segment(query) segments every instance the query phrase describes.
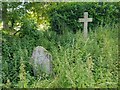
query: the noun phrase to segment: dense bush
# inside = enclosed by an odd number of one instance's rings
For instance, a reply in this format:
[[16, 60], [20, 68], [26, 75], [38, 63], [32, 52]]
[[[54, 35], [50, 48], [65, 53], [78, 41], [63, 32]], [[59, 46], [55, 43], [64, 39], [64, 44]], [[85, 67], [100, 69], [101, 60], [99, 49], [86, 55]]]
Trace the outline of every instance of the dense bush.
[[113, 23], [115, 23], [119, 21], [119, 15], [120, 11], [118, 10], [120, 10], [119, 3], [101, 3], [103, 2], [97, 3], [88, 3], [76, 2], [78, 3], [73, 2], [71, 3], [58, 3], [54, 5], [48, 13], [49, 13], [50, 17], [50, 21], [52, 30], [56, 31], [58, 33], [64, 33], [65, 30], [70, 30], [74, 32], [75, 32], [81, 29], [82, 27], [82, 23], [79, 23], [78, 20], [79, 18], [83, 18], [85, 16], [83, 16], [85, 11], [87, 11], [89, 13], [89, 17], [94, 19], [92, 23], [89, 23], [89, 27], [92, 28], [97, 26], [98, 25], [103, 25]]
[[39, 35], [37, 31], [37, 25], [34, 20], [30, 19], [24, 19], [23, 21], [22, 19], [21, 26], [20, 30], [19, 30], [15, 33], [14, 34], [15, 36], [18, 32], [19, 33], [19, 37], [22, 37], [20, 38], [27, 36], [32, 37], [37, 39], [38, 37], [39, 39]]

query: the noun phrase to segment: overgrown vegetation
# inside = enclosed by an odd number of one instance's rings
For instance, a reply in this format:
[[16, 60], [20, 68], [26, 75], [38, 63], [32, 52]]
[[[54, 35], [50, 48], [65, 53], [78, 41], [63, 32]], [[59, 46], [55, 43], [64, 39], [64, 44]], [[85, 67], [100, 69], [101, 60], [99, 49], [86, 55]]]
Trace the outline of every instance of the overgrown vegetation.
[[[5, 83], [9, 80], [12, 84], [11, 83], [10, 87], [78, 87], [82, 88], [87, 87], [117, 87], [118, 81], [118, 35], [117, 37], [118, 26], [116, 25], [112, 27], [108, 26], [103, 27], [99, 27], [94, 30], [95, 32], [91, 31], [89, 34], [89, 38], [86, 40], [82, 37], [82, 33], [78, 31], [75, 35], [71, 32], [67, 32], [63, 35], [57, 36], [55, 32], [51, 31], [47, 32], [42, 32], [38, 31], [37, 33], [39, 38], [36, 39], [32, 37], [26, 36], [22, 38], [17, 37], [13, 37], [15, 38], [9, 36], [9, 41], [4, 41], [3, 44], [3, 72], [3, 82]], [[29, 63], [30, 58], [34, 47], [38, 46], [39, 45], [44, 46], [48, 51], [52, 53], [53, 59], [53, 71], [55, 74], [54, 78], [44, 78], [44, 75], [42, 80], [37, 79], [33, 76], [33, 72]], [[8, 40], [7, 37], [3, 37], [4, 40]], [[22, 86], [18, 84], [20, 84], [21, 82]], [[27, 73], [24, 75], [22, 74]], [[5, 86], [3, 87], [6, 87], [6, 83]]]
[[[58, 87], [63, 88], [93, 88], [118, 88], [118, 32], [119, 26], [118, 17], [119, 13], [120, 6], [119, 8], [119, 3], [25, 3], [22, 8], [17, 8], [22, 3], [8, 3], [8, 9], [13, 10], [8, 12], [8, 20], [5, 24], [9, 21], [8, 26], [13, 28], [7, 28], [0, 31], [2, 34], [2, 84], [1, 86], [5, 88], [38, 88], [54, 88]], [[52, 77], [47, 75], [43, 73], [40, 77], [34, 77], [32, 67], [30, 61], [33, 50], [36, 46], [42, 46], [48, 50], [52, 55], [53, 59], [52, 61], [53, 67], [53, 71], [54, 75]], [[82, 28], [82, 24], [78, 23], [77, 21], [79, 17], [83, 17], [83, 11], [88, 11], [90, 16], [95, 20], [90, 25], [88, 37], [87, 40], [83, 38]], [[51, 26], [46, 26], [45, 30], [39, 30], [39, 24], [45, 25], [45, 23]], [[17, 25], [21, 27], [19, 28], [21, 29], [12, 31]], [[12, 20], [16, 20], [13, 23]]]

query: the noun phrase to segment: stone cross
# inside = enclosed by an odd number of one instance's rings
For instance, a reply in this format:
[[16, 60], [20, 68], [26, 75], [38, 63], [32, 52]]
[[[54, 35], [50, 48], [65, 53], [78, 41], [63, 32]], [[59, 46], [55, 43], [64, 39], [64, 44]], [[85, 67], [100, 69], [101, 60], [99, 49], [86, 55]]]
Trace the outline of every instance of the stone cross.
[[52, 62], [52, 56], [45, 48], [41, 46], [37, 46], [33, 51], [32, 56], [31, 63], [33, 67], [34, 74], [35, 76], [40, 74], [41, 72], [41, 71], [46, 73], [47, 74], [51, 74], [52, 72], [52, 65], [51, 60]]
[[84, 37], [87, 38], [88, 30], [87, 31], [88, 23], [88, 22], [92, 22], [92, 18], [88, 18], [88, 12], [84, 12], [84, 18], [79, 18], [79, 22], [84, 22]]

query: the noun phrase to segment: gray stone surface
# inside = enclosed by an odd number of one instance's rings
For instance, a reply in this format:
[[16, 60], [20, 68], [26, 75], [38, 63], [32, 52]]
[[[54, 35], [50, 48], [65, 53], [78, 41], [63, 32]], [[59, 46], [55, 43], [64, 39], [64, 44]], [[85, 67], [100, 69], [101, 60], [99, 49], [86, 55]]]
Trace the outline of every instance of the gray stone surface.
[[51, 74], [52, 72], [52, 65], [51, 60], [52, 62], [52, 57], [50, 53], [43, 47], [41, 46], [38, 46], [33, 50], [32, 57], [31, 61], [32, 59], [31, 63], [32, 62], [34, 74], [35, 76], [41, 72], [41, 71], [46, 73], [47, 74]]
[[84, 38], [87, 38], [88, 34], [87, 36], [88, 32], [87, 28], [88, 26], [88, 22], [92, 22], [92, 18], [88, 18], [88, 12], [84, 12], [84, 18], [79, 18], [79, 22], [84, 22]]

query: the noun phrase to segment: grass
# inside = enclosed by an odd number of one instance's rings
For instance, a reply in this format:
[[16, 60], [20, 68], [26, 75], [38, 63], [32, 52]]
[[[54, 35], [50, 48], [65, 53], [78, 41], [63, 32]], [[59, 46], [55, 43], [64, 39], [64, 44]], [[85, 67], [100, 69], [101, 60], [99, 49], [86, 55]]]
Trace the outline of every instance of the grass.
[[[75, 87], [82, 88], [114, 88], [118, 87], [118, 25], [115, 25], [111, 26], [107, 25], [104, 27], [100, 26], [89, 32], [89, 36], [88, 39], [84, 39], [81, 32], [76, 32], [78, 33], [74, 34], [71, 32], [66, 32], [65, 34], [61, 35], [56, 35], [56, 33], [52, 31], [43, 32], [39, 32], [39, 37], [37, 38], [25, 36], [21, 38], [17, 37], [9, 36], [5, 34], [3, 34], [3, 58], [2, 62], [3, 66], [2, 71], [3, 69], [3, 87], [8, 87], [29, 88], [27, 87], [34, 88], [54, 88], [58, 87], [65, 88], [72, 88], [70, 87], [77, 88]], [[53, 58], [52, 62], [53, 64], [53, 68], [54, 76], [52, 77], [46, 76], [44, 73], [41, 77], [41, 79], [33, 76], [33, 72], [29, 62], [34, 47], [38, 46], [39, 45], [40, 45], [44, 47], [52, 54]]]

